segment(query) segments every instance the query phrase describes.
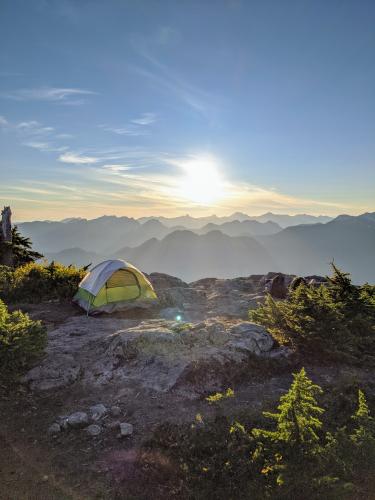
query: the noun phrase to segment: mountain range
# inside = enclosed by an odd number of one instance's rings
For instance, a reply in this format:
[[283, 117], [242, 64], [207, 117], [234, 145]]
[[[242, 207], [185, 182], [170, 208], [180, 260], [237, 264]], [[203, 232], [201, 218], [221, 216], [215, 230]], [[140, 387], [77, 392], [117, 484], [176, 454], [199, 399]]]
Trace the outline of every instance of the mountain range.
[[139, 245], [151, 238], [162, 238], [176, 230], [189, 229], [203, 234], [213, 230], [218, 229], [231, 236], [252, 236], [274, 234], [286, 226], [307, 223], [328, 222], [331, 218], [324, 216], [296, 215], [292, 216], [275, 214], [270, 213], [253, 217], [238, 212], [226, 217], [211, 216], [195, 218], [188, 215], [174, 218], [152, 217], [136, 219], [127, 217], [105, 216], [89, 220], [81, 218], [71, 218], [60, 221], [38, 221], [19, 223], [18, 226], [23, 235], [32, 239], [35, 248], [42, 252], [58, 252], [65, 249], [77, 247], [90, 252], [108, 253], [125, 245], [132, 247]]
[[[106, 216], [91, 220], [73, 219], [57, 222], [42, 221], [18, 224], [22, 234], [31, 238], [35, 248], [43, 253], [49, 261], [53, 259], [68, 264], [84, 265], [90, 262], [94, 264], [108, 258], [122, 258], [133, 263], [146, 272], [158, 271], [178, 276], [187, 281], [208, 277], [228, 278], [241, 275], [258, 274], [274, 271], [304, 275], [329, 273], [329, 264], [333, 261], [344, 270], [350, 272], [356, 282], [375, 282], [375, 213], [368, 213], [357, 216], [342, 215], [324, 222], [312, 216], [298, 216], [303, 220], [307, 217], [308, 223], [292, 225], [284, 228], [274, 220], [267, 220], [267, 214], [258, 218], [263, 218], [263, 222], [237, 213], [238, 218], [233, 220], [223, 217], [194, 218], [189, 216], [170, 219], [152, 218], [135, 219], [124, 217]], [[297, 216], [274, 216], [284, 224], [288, 217]], [[193, 223], [195, 229], [186, 228]]]
[[171, 218], [161, 217], [163, 216], [153, 217], [145, 217], [138, 219], [141, 223], [150, 220], [157, 220], [164, 224], [166, 227], [182, 226], [187, 229], [198, 229], [208, 224], [222, 224], [227, 222], [238, 221], [240, 222], [248, 220], [256, 221], [261, 223], [268, 222], [273, 222], [284, 228], [290, 226], [302, 224], [311, 224], [319, 222], [325, 223], [333, 219], [332, 218], [324, 215], [315, 216], [306, 214], [289, 215], [287, 214], [274, 214], [270, 212], [257, 216], [250, 216], [241, 212], [236, 212], [229, 216], [220, 217], [215, 215], [195, 218], [189, 215]]

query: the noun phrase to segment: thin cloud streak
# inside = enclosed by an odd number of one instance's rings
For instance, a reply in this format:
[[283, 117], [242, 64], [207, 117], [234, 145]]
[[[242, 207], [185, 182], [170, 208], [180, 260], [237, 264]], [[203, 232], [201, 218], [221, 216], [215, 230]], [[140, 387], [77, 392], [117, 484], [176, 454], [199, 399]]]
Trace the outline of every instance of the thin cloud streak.
[[36, 120], [23, 121], [16, 123], [11, 123], [4, 117], [0, 115], [0, 127], [4, 130], [13, 134], [20, 139], [20, 143], [24, 146], [32, 148], [44, 153], [51, 152], [61, 153], [69, 149], [67, 146], [56, 144], [56, 142], [61, 142], [60, 134], [55, 134], [55, 128], [51, 126], [45, 126]]
[[172, 93], [191, 108], [203, 115], [207, 117], [213, 112], [212, 96], [206, 92], [189, 83], [169, 67], [159, 61], [152, 53], [151, 48], [155, 41], [154, 39], [136, 35], [131, 36], [131, 43], [135, 51], [142, 59], [148, 63], [148, 69], [138, 65], [132, 65], [128, 66], [129, 69], [140, 76], [149, 80], [157, 86]]
[[156, 120], [156, 114], [154, 113], [143, 113], [140, 117], [135, 119], [131, 120], [131, 122], [137, 125], [149, 125], [153, 124]]
[[[346, 211], [354, 208], [335, 203], [296, 197], [258, 186], [223, 179], [219, 200], [204, 204], [186, 197], [186, 167], [192, 160], [202, 160], [202, 155], [178, 155], [129, 147], [116, 147], [104, 149], [86, 149], [74, 150], [66, 146], [54, 143], [59, 135], [54, 127], [46, 126], [35, 120], [22, 121], [12, 125], [5, 117], [1, 117], [0, 124], [5, 128], [11, 130], [22, 138], [22, 144], [45, 153], [52, 152], [58, 153], [55, 158], [65, 167], [51, 169], [51, 175], [66, 174], [69, 168], [69, 176], [77, 182], [76, 187], [70, 187], [51, 182], [48, 187], [58, 193], [55, 197], [65, 199], [67, 203], [73, 202], [83, 210], [86, 202], [96, 197], [98, 213], [105, 208], [101, 199], [107, 198], [106, 207], [111, 206], [116, 213], [127, 213], [135, 207], [139, 216], [155, 211], [164, 211], [170, 213], [186, 212], [187, 202], [192, 213], [201, 214], [209, 209], [219, 214], [240, 210], [246, 212], [262, 209], [285, 210], [289, 212], [298, 211], [314, 211], [323, 210], [335, 213]], [[150, 127], [156, 116], [150, 113], [146, 113], [128, 122], [141, 129]], [[47, 196], [40, 184], [36, 184], [28, 191], [26, 186], [23, 192], [32, 196], [39, 195], [42, 199]], [[5, 199], [7, 190], [3, 190]]]
[[11, 132], [19, 136], [23, 142], [26, 138], [28, 140], [21, 144], [32, 147], [41, 151], [54, 151], [59, 152], [67, 149], [67, 146], [56, 146], [47, 141], [64, 139], [67, 134], [60, 134], [56, 133], [55, 128], [51, 126], [45, 126], [36, 120], [31, 120], [14, 123], [9, 122], [4, 116], [0, 116], [0, 125], [3, 129]]
[[134, 65], [129, 67], [129, 69], [141, 76], [148, 79], [159, 87], [171, 92], [191, 108], [206, 116], [208, 115], [208, 104], [207, 106], [208, 96], [190, 86], [175, 76], [169, 71], [165, 71], [165, 74], [160, 75], [153, 71]]
[[24, 143], [24, 145], [43, 152], [62, 152], [67, 150], [69, 148], [66, 146], [55, 146], [49, 143], [45, 142], [37, 142], [32, 141]]
[[[71, 168], [70, 174], [74, 187], [62, 185], [57, 182], [39, 183], [35, 180], [31, 189], [26, 184], [18, 189], [20, 197], [14, 189], [4, 187], [0, 189], [3, 200], [13, 200], [20, 219], [24, 217], [31, 218], [45, 217], [64, 218], [70, 216], [82, 216], [91, 218], [105, 214], [125, 215], [139, 217], [154, 213], [174, 216], [186, 213], [186, 200], [167, 194], [176, 183], [175, 177], [169, 175], [159, 176], [152, 174], [139, 174], [113, 170], [88, 164], [84, 170]], [[309, 208], [330, 208], [331, 214], [336, 214], [338, 210], [332, 211], [334, 204], [296, 198], [264, 189], [257, 186], [238, 185], [230, 184], [232, 191], [224, 203], [210, 205], [209, 209], [220, 215], [228, 215], [239, 209], [250, 214], [271, 209], [293, 213], [304, 211]], [[207, 207], [203, 207], [198, 204], [189, 203], [189, 212], [193, 215], [199, 216], [207, 213]], [[38, 205], [43, 205], [43, 210], [37, 209]]]
[[[57, 182], [39, 183], [35, 180], [30, 190], [25, 185], [22, 189], [25, 196], [29, 194], [30, 199], [37, 194], [44, 200], [48, 195], [42, 191], [55, 192], [56, 200], [64, 199], [69, 207], [76, 206], [73, 215], [87, 215], [87, 202], [91, 200], [96, 201], [95, 212], [97, 216], [112, 207], [111, 212], [119, 215], [128, 214], [140, 216], [150, 213], [167, 213], [173, 215], [186, 212], [187, 200], [180, 188], [184, 186], [184, 173], [179, 166], [191, 160], [192, 156], [173, 158], [169, 156], [168, 161], [160, 153], [153, 156], [150, 152], [136, 151], [127, 151], [136, 157], [137, 161], [146, 162], [148, 158], [155, 163], [159, 163], [159, 167], [165, 166], [165, 172], [156, 173], [151, 170], [140, 169], [130, 161], [114, 163], [105, 162], [101, 165], [104, 155], [99, 157], [93, 154], [69, 151], [59, 155], [59, 160], [66, 165], [64, 169], [51, 171], [52, 175], [66, 174], [67, 170], [74, 186], [61, 185]], [[193, 214], [200, 215], [212, 211], [218, 214], [226, 214], [239, 210], [249, 213], [262, 210], [267, 211], [271, 209], [293, 213], [304, 211], [316, 211], [320, 210], [334, 214], [345, 211], [351, 207], [329, 202], [312, 200], [307, 198], [293, 196], [247, 183], [240, 183], [223, 179], [223, 195], [218, 201], [203, 205], [201, 202], [188, 200], [189, 211]], [[14, 190], [3, 188], [2, 192], [5, 199], [8, 191], [10, 199], [14, 194]], [[50, 200], [51, 210], [55, 200]], [[171, 169], [171, 164], [175, 166], [175, 170]], [[76, 169], [77, 165], [85, 168]], [[122, 156], [127, 155], [124, 149]], [[65, 209], [61, 215], [65, 217]], [[143, 159], [142, 154], [147, 155]]]
[[161, 157], [157, 154], [135, 149], [125, 148], [112, 148], [114, 149], [100, 150], [89, 149], [76, 152], [69, 151], [65, 154], [60, 156], [58, 160], [63, 163], [82, 164], [86, 163], [89, 164], [99, 163], [112, 164], [125, 164], [134, 168], [145, 167], [144, 162], [150, 167], [160, 163]]
[[27, 133], [40, 134], [48, 134], [54, 131], [54, 127], [50, 127], [50, 126], [45, 127], [40, 124], [40, 122], [36, 121], [32, 120], [34, 121], [29, 121], [21, 122], [16, 125], [16, 129], [20, 130]]
[[112, 132], [119, 135], [136, 136], [141, 136], [149, 134], [149, 126], [156, 122], [156, 113], [143, 113], [140, 117], [130, 120], [129, 123], [124, 126], [117, 127], [104, 125], [100, 125], [99, 127], [108, 132]]
[[61, 162], [71, 164], [81, 165], [86, 164], [93, 164], [97, 163], [101, 160], [100, 159], [90, 156], [86, 156], [82, 155], [72, 152], [67, 152], [59, 156], [58, 160]]
[[136, 137], [137, 136], [142, 136], [147, 135], [146, 131], [140, 128], [130, 125], [123, 127], [119, 127], [101, 126], [102, 129], [108, 132], [111, 132], [119, 135], [132, 136]]
[[33, 88], [29, 89], [25, 88], [0, 93], [0, 97], [18, 101], [40, 101], [70, 104], [83, 104], [85, 99], [73, 99], [81, 96], [96, 95], [97, 92], [85, 89], [75, 88], [41, 87], [39, 88]]

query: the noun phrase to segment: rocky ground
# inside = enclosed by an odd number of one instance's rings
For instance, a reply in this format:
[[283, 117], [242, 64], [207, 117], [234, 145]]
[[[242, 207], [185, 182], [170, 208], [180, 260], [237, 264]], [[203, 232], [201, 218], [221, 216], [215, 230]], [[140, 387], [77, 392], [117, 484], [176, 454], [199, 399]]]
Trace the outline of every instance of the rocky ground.
[[[147, 458], [140, 466], [139, 457], [141, 443], [150, 437], [157, 426], [165, 422], [193, 422], [197, 412], [213, 418], [216, 410], [207, 404], [205, 397], [212, 392], [234, 387], [236, 395], [224, 409], [229, 413], [242, 410], [259, 412], [262, 405], [277, 399], [288, 386], [291, 378], [290, 352], [277, 346], [270, 335], [261, 327], [246, 320], [248, 311], [262, 301], [267, 290], [282, 299], [294, 277], [269, 275], [230, 279], [205, 279], [189, 284], [163, 274], [154, 273], [149, 276], [159, 297], [159, 305], [147, 310], [131, 310], [108, 316], [89, 317], [71, 305], [53, 303], [21, 306], [34, 318], [42, 319], [48, 327], [48, 344], [44, 358], [23, 377], [21, 386], [14, 389], [18, 394], [4, 387], [0, 407], [2, 414], [0, 438], [5, 451], [0, 471], [7, 478], [0, 486], [0, 498], [168, 498], [163, 486], [167, 482], [150, 476], [144, 485], [144, 465], [159, 461], [158, 474], [170, 466], [163, 457]], [[20, 479], [17, 467], [12, 477], [12, 465], [21, 462], [25, 477]], [[332, 370], [326, 370], [320, 377], [332, 377]], [[28, 496], [20, 485], [30, 483]]]

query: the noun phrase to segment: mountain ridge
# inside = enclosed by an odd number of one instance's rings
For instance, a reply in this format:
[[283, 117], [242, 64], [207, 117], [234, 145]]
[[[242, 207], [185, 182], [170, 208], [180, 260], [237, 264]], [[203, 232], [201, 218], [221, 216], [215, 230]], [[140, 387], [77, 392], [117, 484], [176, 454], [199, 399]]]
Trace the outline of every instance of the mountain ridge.
[[[120, 246], [107, 253], [78, 252], [76, 262], [65, 260], [73, 254], [66, 249], [58, 254], [48, 253], [46, 258], [63, 259], [63, 263], [87, 264], [87, 257], [95, 263], [106, 258], [122, 258], [130, 261], [147, 272], [158, 271], [177, 276], [188, 281], [207, 277], [230, 278], [241, 275], [256, 274], [272, 271], [304, 275], [319, 274], [323, 275], [329, 273], [330, 262], [334, 261], [346, 271], [351, 273], [355, 282], [375, 281], [375, 213], [369, 213], [358, 216], [346, 216], [338, 217], [327, 223], [306, 224], [288, 227], [274, 233], [253, 236], [245, 235], [229, 235], [220, 230], [221, 226], [202, 234], [197, 231], [182, 229], [175, 229], [161, 238], [153, 237], [134, 247], [127, 245]], [[235, 226], [242, 226], [239, 221]]]

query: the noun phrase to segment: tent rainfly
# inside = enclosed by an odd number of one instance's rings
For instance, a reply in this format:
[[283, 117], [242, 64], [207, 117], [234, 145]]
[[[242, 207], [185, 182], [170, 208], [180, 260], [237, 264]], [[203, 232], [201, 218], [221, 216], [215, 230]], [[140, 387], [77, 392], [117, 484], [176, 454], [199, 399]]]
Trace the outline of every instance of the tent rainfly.
[[152, 285], [142, 272], [132, 265], [122, 260], [107, 260], [95, 266], [82, 280], [79, 285], [79, 289], [72, 300], [89, 313], [106, 312], [111, 312], [128, 308], [136, 302], [137, 306], [143, 306], [157, 299], [157, 297]]

